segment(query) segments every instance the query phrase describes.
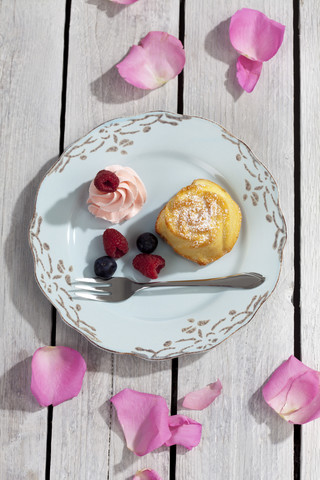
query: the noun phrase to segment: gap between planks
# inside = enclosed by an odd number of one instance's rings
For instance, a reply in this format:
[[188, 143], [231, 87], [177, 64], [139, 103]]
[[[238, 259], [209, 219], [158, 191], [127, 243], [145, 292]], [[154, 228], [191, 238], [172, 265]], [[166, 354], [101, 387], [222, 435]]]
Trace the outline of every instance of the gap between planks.
[[[301, 317], [300, 300], [301, 278], [301, 182], [301, 141], [300, 137], [301, 133], [300, 115], [301, 105], [300, 76], [300, 3], [293, 0], [293, 58], [294, 80], [294, 176], [294, 226], [294, 290], [293, 294], [294, 316], [294, 353], [295, 357], [301, 360]], [[301, 480], [301, 425], [294, 425], [294, 436], [293, 440], [294, 446], [293, 458], [294, 464], [294, 480]]]
[[[178, 388], [178, 373], [179, 363], [178, 358], [172, 360], [172, 371], [171, 394], [171, 415], [177, 415]], [[184, 97], [184, 75], [183, 70], [178, 77], [178, 85], [177, 108], [177, 114], [184, 114], [184, 105], [183, 101]], [[179, 39], [184, 46], [185, 32], [185, 0], [180, 0], [179, 17]], [[169, 470], [169, 480], [176, 480], [176, 445], [170, 446], [170, 454], [169, 459], [170, 463]]]
[[[72, 0], [66, 0], [65, 9], [64, 45], [63, 55], [62, 78], [61, 103], [60, 122], [59, 156], [61, 156], [64, 150], [65, 124], [66, 105], [67, 87], [68, 62], [69, 50], [69, 37], [71, 13]], [[46, 463], [45, 470], [45, 480], [50, 480], [51, 456], [52, 433], [53, 411], [53, 406], [48, 406], [47, 429]], [[57, 313], [56, 309], [52, 304], [51, 309], [51, 343], [50, 341], [51, 346], [56, 346], [56, 327]]]

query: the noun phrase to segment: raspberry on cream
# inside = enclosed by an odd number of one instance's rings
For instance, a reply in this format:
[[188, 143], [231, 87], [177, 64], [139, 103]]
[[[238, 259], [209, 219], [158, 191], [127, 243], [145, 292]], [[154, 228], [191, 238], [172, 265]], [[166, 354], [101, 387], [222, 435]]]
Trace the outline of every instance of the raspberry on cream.
[[113, 172], [119, 179], [119, 185], [115, 192], [107, 193], [98, 190], [94, 184], [94, 179], [91, 183], [89, 188], [88, 209], [91, 213], [97, 217], [102, 218], [115, 224], [119, 223], [132, 217], [140, 211], [146, 200], [146, 189], [141, 179], [132, 168], [119, 165], [109, 165], [104, 170]]

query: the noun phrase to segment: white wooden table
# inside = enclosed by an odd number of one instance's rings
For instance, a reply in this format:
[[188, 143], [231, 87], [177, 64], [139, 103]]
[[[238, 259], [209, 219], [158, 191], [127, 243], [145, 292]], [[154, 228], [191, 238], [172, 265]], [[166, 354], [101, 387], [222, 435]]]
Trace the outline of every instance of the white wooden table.
[[[319, 232], [320, 66], [320, 3], [316, 0], [231, 0], [141, 0], [127, 8], [104, 0], [0, 0], [1, 164], [2, 244], [0, 400], [1, 418], [0, 478], [4, 480], [37, 479], [89, 479], [128, 480], [140, 468], [154, 468], [164, 480], [236, 479], [295, 480], [316, 480], [320, 478], [320, 419], [300, 428], [287, 424], [264, 403], [260, 388], [276, 367], [293, 353], [311, 367], [320, 370]], [[140, 113], [158, 109], [203, 116], [216, 121], [247, 143], [276, 178], [280, 191], [280, 202], [289, 228], [280, 280], [276, 290], [248, 326], [205, 355], [153, 363], [132, 357], [112, 355], [97, 349], [59, 319], [34, 282], [32, 258], [26, 239], [38, 184], [47, 170], [66, 146], [103, 121], [120, 116]], [[209, 409], [191, 416], [204, 424], [201, 445], [189, 452], [181, 448], [163, 448], [139, 459], [127, 449], [115, 414], [107, 399], [125, 387], [162, 394], [175, 412], [177, 400], [186, 393], [218, 378], [223, 382], [223, 393]], [[262, 75], [252, 95], [242, 92], [235, 79], [235, 52], [228, 41], [228, 22], [231, 15], [244, 6], [258, 9], [286, 26], [284, 42], [276, 56], [263, 67]], [[134, 88], [120, 79], [114, 65], [150, 30], [162, 30], [181, 37], [188, 57], [183, 75], [157, 90], [147, 93]], [[89, 366], [79, 397], [53, 408], [40, 408], [30, 393], [31, 356], [38, 347], [52, 344], [69, 346], [81, 351]]]

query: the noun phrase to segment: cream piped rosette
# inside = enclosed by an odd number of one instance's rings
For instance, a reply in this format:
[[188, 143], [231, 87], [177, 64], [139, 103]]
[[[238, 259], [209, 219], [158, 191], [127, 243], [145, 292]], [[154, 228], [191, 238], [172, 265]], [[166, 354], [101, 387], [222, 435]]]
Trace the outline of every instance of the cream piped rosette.
[[188, 186], [181, 189], [166, 205], [159, 214], [156, 223], [156, 232], [180, 255], [201, 265], [205, 265], [218, 259], [230, 251], [236, 242], [240, 231], [241, 223], [241, 212], [239, 206], [223, 188], [211, 181], [203, 179], [198, 179]]
[[119, 185], [115, 192], [105, 193], [98, 190], [92, 181], [89, 188], [88, 208], [89, 212], [96, 216], [112, 223], [116, 224], [133, 217], [140, 211], [146, 200], [147, 195], [145, 186], [136, 172], [130, 167], [118, 165], [109, 165], [104, 169], [112, 172], [119, 178]]

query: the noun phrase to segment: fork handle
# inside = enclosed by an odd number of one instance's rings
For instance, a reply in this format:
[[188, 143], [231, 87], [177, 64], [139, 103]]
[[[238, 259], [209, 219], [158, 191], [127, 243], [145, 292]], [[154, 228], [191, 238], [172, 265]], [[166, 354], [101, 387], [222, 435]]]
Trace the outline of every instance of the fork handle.
[[247, 273], [223, 277], [217, 278], [206, 279], [178, 281], [153, 282], [147, 283], [137, 283], [141, 289], [143, 288], [162, 287], [171, 286], [169, 287], [180, 286], [213, 286], [220, 287], [241, 288], [248, 289], [255, 288], [260, 285], [265, 281], [265, 277], [260, 274], [251, 272], [252, 273]]

